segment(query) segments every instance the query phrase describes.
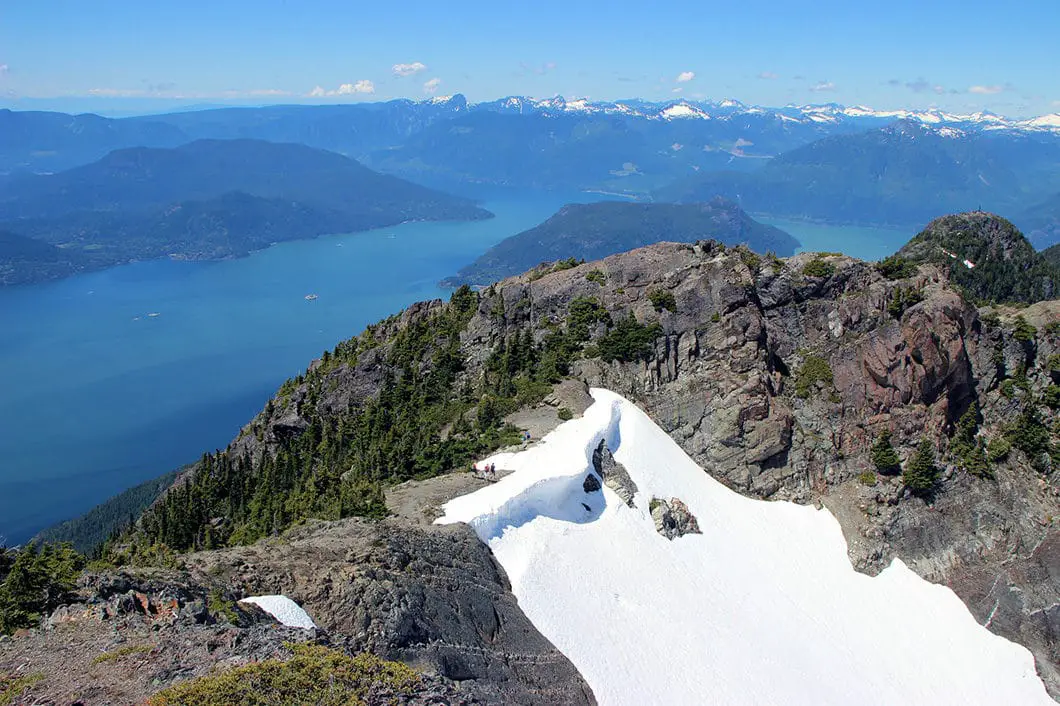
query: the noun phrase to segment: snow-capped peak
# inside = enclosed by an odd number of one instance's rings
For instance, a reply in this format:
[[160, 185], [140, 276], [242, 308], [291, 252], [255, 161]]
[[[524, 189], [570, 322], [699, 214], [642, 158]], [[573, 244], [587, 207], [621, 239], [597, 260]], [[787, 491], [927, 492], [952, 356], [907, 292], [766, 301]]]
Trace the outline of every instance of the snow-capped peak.
[[704, 111], [683, 101], [669, 105], [659, 112], [659, 117], [666, 119], [694, 118], [703, 119], [710, 119], [710, 115]]
[[1060, 129], [1060, 113], [1054, 113], [1027, 120], [1020, 121], [1019, 125], [1034, 128], [1047, 128]]
[[[566, 655], [586, 680], [600, 704], [899, 704], [984, 703], [1055, 706], [1037, 675], [1031, 652], [983, 628], [949, 587], [927, 583], [896, 559], [874, 578], [853, 570], [839, 523], [826, 509], [745, 498], [714, 480], [638, 407], [614, 393], [594, 388], [595, 403], [579, 418], [563, 424], [526, 451], [497, 455], [487, 460], [513, 473], [476, 492], [447, 502], [441, 523], [466, 522], [491, 549], [506, 572], [521, 608], [542, 634]], [[627, 475], [599, 470], [591, 459], [603, 439]], [[680, 509], [684, 532], [669, 532], [659, 509]]]
[[[744, 104], [737, 100], [656, 102], [636, 100], [618, 102], [592, 101], [586, 98], [566, 99], [561, 95], [543, 99], [536, 99], [514, 96], [472, 106], [476, 109], [523, 113], [597, 115], [625, 115], [635, 119], [664, 120], [687, 118], [730, 120], [740, 116], [761, 116], [794, 124], [818, 125], [823, 128], [860, 121], [868, 127], [877, 127], [892, 121], [911, 121], [930, 126], [948, 127], [965, 134], [969, 132], [1007, 130], [1035, 132], [1060, 132], [1060, 114], [1052, 114], [1024, 120], [1014, 120], [985, 111], [966, 114], [951, 113], [935, 108], [920, 110], [902, 109], [878, 110], [864, 105], [844, 106], [835, 103], [806, 105], [789, 105], [782, 108], [771, 108]], [[428, 98], [428, 103], [463, 100], [462, 96]], [[958, 133], [952, 132], [948, 136], [956, 137]]]

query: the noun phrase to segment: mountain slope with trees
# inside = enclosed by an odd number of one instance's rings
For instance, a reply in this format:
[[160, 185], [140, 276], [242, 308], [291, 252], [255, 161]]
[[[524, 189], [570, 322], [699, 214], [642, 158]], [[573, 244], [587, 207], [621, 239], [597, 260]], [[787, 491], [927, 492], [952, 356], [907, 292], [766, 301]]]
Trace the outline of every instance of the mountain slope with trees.
[[772, 252], [781, 256], [792, 255], [800, 243], [787, 233], [777, 228], [759, 223], [751, 218], [732, 202], [717, 198], [707, 203], [695, 204], [668, 204], [613, 202], [567, 205], [542, 224], [501, 241], [453, 277], [446, 280], [446, 284], [485, 284], [529, 270], [542, 262], [569, 259], [592, 260], [657, 242], [691, 242], [712, 238], [728, 245], [745, 245], [758, 252]]
[[977, 211], [942, 217], [934, 220], [898, 251], [897, 256], [916, 263], [931, 262], [947, 270], [951, 281], [976, 300], [987, 302], [1014, 302], [1031, 303], [1060, 296], [1060, 270], [1042, 254], [1038, 253], [1011, 222], [993, 214]]
[[[48, 268], [0, 252], [4, 283], [32, 281], [135, 260], [168, 256], [189, 259], [210, 259], [243, 255], [278, 241], [314, 237], [322, 234], [360, 231], [413, 220], [482, 219], [491, 215], [469, 201], [375, 172], [343, 156], [299, 145], [246, 140], [224, 141], [210, 140], [191, 143], [175, 149], [138, 148], [113, 152], [97, 162], [56, 174], [15, 177], [0, 190], [0, 219], [12, 233], [44, 242], [39, 251], [56, 255], [59, 263]], [[61, 247], [48, 252], [49, 244]]]

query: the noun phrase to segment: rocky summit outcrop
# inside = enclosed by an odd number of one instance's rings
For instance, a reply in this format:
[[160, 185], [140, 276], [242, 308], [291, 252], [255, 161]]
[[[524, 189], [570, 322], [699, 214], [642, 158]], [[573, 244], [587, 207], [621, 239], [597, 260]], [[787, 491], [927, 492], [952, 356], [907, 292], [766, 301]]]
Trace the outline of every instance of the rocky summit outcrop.
[[[950, 286], [946, 270], [924, 264], [903, 278], [887, 279], [871, 264], [845, 257], [802, 254], [782, 261], [703, 242], [697, 245], [660, 244], [536, 279], [513, 278], [488, 289], [464, 337], [470, 360], [481, 359], [509, 331], [530, 325], [541, 337], [567, 317], [571, 303], [582, 297], [597, 301], [617, 321], [631, 313], [641, 322], [657, 322], [660, 328], [649, 353], [641, 359], [607, 361], [589, 351], [606, 333], [603, 324], [594, 332], [585, 356], [573, 363], [570, 376], [590, 386], [606, 387], [638, 401], [700, 465], [730, 487], [748, 496], [827, 505], [842, 523], [855, 568], [874, 574], [898, 556], [927, 579], [951, 586], [983, 625], [1030, 648], [1053, 695], [1060, 694], [1060, 591], [1054, 547], [1060, 538], [1060, 482], [1049, 455], [1033, 458], [1018, 450], [990, 462], [991, 479], [970, 476], [951, 450], [957, 421], [975, 404], [979, 440], [1006, 443], [1025, 408], [1035, 408], [1050, 429], [1054, 412], [1040, 401], [1053, 383], [1060, 345], [1055, 310], [1042, 306], [1036, 329], [1021, 326], [1015, 309], [979, 310]], [[942, 479], [931, 500], [911, 496], [900, 478], [876, 474], [869, 453], [875, 438], [890, 431], [901, 459], [908, 461], [920, 439], [931, 439], [941, 460]], [[652, 293], [670, 292], [673, 306], [655, 306]]]
[[[38, 630], [0, 641], [0, 675], [19, 671], [44, 677], [31, 688], [32, 703], [135, 703], [176, 681], [286, 653], [285, 643], [311, 641], [357, 653], [367, 651], [409, 664], [424, 675], [424, 686], [412, 704], [594, 704], [593, 694], [570, 662], [547, 641], [521, 612], [503, 570], [468, 526], [429, 526], [413, 517], [419, 508], [409, 514], [374, 523], [357, 519], [328, 523], [312, 522], [278, 538], [247, 547], [186, 555], [177, 569], [146, 569], [86, 575], [76, 603], [58, 610]], [[236, 602], [247, 595], [286, 594], [305, 608], [320, 629], [311, 631], [282, 627], [255, 607]], [[448, 476], [402, 492], [443, 501], [452, 489], [464, 490], [476, 485], [472, 478], [457, 487]]]
[[[325, 494], [331, 486], [354, 491], [381, 469], [363, 467], [362, 445], [388, 462], [380, 468], [399, 480], [466, 466], [465, 449], [488, 452], [506, 443], [502, 419], [540, 434], [586, 408], [588, 387], [605, 387], [636, 401], [708, 474], [748, 497], [824, 505], [839, 519], [854, 567], [872, 575], [898, 558], [929, 580], [950, 586], [984, 626], [1029, 648], [1050, 691], [1060, 696], [1060, 307], [1045, 301], [1022, 309], [995, 306], [979, 309], [954, 288], [951, 268], [932, 263], [876, 265], [841, 256], [804, 253], [784, 260], [707, 241], [694, 244], [662, 243], [579, 266], [510, 278], [476, 293], [459, 289], [450, 303], [422, 302], [367, 330], [287, 384], [224, 453], [182, 477], [199, 495], [170, 494], [169, 517], [186, 520], [186, 547], [220, 536], [232, 543], [296, 504], [330, 498], [340, 514], [366, 496]], [[196, 554], [187, 560], [192, 583], [224, 587], [234, 598], [249, 592], [285, 592], [304, 604], [333, 642], [422, 665], [477, 698], [578, 704], [592, 698], [575, 671], [519, 614], [499, 568], [467, 528], [429, 528], [444, 497], [470, 490], [466, 473], [435, 478], [436, 488], [399, 484], [386, 495], [386, 505], [400, 517], [373, 524], [358, 520], [306, 527], [253, 546]], [[892, 466], [878, 474], [872, 447], [886, 435], [905, 467], [923, 441], [936, 457], [927, 486], [908, 486]], [[249, 495], [281, 463], [293, 479], [286, 501], [266, 516], [231, 515], [271, 501], [275, 493], [243, 503], [215, 490], [221, 482]], [[586, 490], [608, 487], [629, 504], [637, 492], [604, 445], [591, 454]], [[396, 448], [374, 432], [351, 438], [350, 429], [372, 430], [395, 409], [408, 419]], [[677, 525], [678, 504], [660, 497], [660, 526]], [[189, 497], [212, 509], [190, 521], [178, 515]], [[169, 536], [158, 530], [165, 513], [156, 513], [154, 538]]]

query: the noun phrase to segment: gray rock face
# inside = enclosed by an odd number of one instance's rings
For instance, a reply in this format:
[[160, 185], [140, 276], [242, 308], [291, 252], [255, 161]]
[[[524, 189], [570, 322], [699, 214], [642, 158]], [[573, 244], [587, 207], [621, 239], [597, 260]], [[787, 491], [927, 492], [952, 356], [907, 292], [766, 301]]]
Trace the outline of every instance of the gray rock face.
[[[356, 653], [367, 651], [407, 663], [425, 674], [423, 688], [411, 704], [595, 704], [594, 695], [571, 663], [543, 637], [521, 611], [505, 575], [487, 548], [466, 525], [427, 526], [418, 503], [408, 503], [411, 517], [375, 522], [355, 520], [303, 525], [285, 537], [246, 547], [187, 555], [187, 570], [151, 570], [87, 575], [81, 590], [82, 601], [55, 611], [39, 631], [0, 642], [0, 675], [28, 667], [46, 677], [32, 692], [36, 703], [138, 703], [176, 681], [285, 654], [285, 643], [312, 641]], [[257, 607], [237, 603], [240, 597], [284, 593], [303, 606], [321, 629], [308, 631], [280, 626]], [[94, 664], [95, 656], [128, 647], [135, 648], [130, 657]], [[429, 487], [419, 497], [434, 498]]]
[[597, 474], [604, 479], [604, 484], [618, 495], [628, 507], [634, 507], [634, 497], [638, 489], [623, 466], [616, 461], [606, 444], [606, 440], [602, 440], [592, 454], [592, 464]]
[[469, 527], [463, 525], [423, 526], [399, 518], [375, 522], [355, 520], [312, 524], [292, 531], [281, 541], [194, 555], [189, 560], [191, 575], [204, 582], [220, 580], [238, 594], [283, 593], [300, 603], [334, 642], [353, 652], [371, 651], [385, 658], [403, 661], [457, 683], [461, 693], [485, 703], [540, 704], [594, 704], [593, 694], [570, 662], [538, 632], [520, 609], [501, 566]]
[[687, 534], [701, 534], [697, 520], [684, 502], [677, 498], [666, 499], [652, 498], [650, 506], [650, 510], [657, 531], [666, 538], [671, 540]]

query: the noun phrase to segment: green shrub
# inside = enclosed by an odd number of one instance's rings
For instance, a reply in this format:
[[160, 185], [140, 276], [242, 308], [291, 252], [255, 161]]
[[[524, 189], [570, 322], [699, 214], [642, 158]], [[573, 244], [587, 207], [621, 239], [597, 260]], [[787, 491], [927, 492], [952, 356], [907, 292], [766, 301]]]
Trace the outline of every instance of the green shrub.
[[990, 441], [987, 447], [987, 458], [992, 463], [999, 463], [1005, 460], [1008, 456], [1012, 448], [1012, 443], [1003, 437], [996, 437]]
[[619, 321], [612, 330], [600, 337], [597, 343], [601, 358], [607, 361], [617, 361], [629, 362], [637, 360], [649, 360], [654, 351], [654, 340], [663, 333], [658, 323], [642, 324], [638, 322], [631, 312], [628, 317]]
[[907, 463], [903, 472], [903, 482], [914, 494], [927, 497], [933, 494], [940, 476], [940, 471], [937, 466], [934, 446], [930, 439], [923, 439], [912, 459]]
[[655, 289], [648, 291], [648, 296], [649, 300], [658, 313], [665, 309], [671, 312], [676, 312], [677, 305], [674, 295], [670, 290]]
[[4, 675], [0, 674], [0, 706], [8, 706], [15, 703], [23, 694], [28, 689], [44, 679], [44, 675], [38, 672], [21, 675]]
[[741, 260], [753, 274], [757, 272], [761, 263], [761, 258], [755, 253], [748, 248], [742, 246], [738, 251]]
[[589, 339], [591, 329], [600, 323], [611, 325], [611, 316], [595, 297], [576, 297], [570, 304], [568, 308], [567, 325], [567, 332], [573, 341], [582, 342]]
[[1045, 389], [1043, 396], [1043, 402], [1052, 409], [1056, 409], [1060, 408], [1060, 386], [1052, 384]]
[[215, 589], [209, 593], [208, 597], [207, 606], [208, 612], [216, 618], [224, 619], [229, 623], [235, 625], [239, 624], [240, 620], [236, 607], [235, 602], [224, 598], [219, 590]]
[[552, 270], [553, 272], [557, 272], [575, 268], [585, 262], [583, 259], [579, 260], [573, 257], [558, 261], [553, 265]]
[[978, 430], [978, 408], [976, 404], [971, 404], [958, 422], [950, 446], [950, 451], [961, 469], [972, 475], [983, 478], [993, 478], [993, 472], [988, 462], [986, 451], [977, 436]]
[[153, 648], [148, 645], [135, 645], [124, 647], [98, 655], [93, 660], [93, 664], [100, 664], [117, 660], [130, 655], [149, 653]]
[[991, 309], [991, 310], [983, 314], [980, 319], [982, 323], [988, 327], [995, 328], [1000, 325], [1000, 319], [999, 315], [995, 310]]
[[864, 485], [870, 487], [877, 485], [878, 481], [876, 473], [869, 471], [864, 471], [858, 475], [858, 481]]
[[906, 310], [923, 300], [923, 295], [920, 289], [898, 287], [893, 292], [887, 308], [890, 315], [899, 320]]
[[874, 465], [878, 472], [889, 475], [896, 474], [901, 471], [901, 461], [897, 453], [891, 443], [891, 432], [886, 430], [880, 433], [872, 447], [871, 452], [871, 458]]
[[1009, 399], [1014, 398], [1016, 391], [1016, 383], [1011, 379], [1004, 379], [999, 386], [1000, 393], [1005, 397]]
[[1027, 342], [1034, 341], [1037, 335], [1037, 329], [1026, 321], [1022, 315], [1016, 317], [1015, 324], [1013, 331], [1014, 338], [1018, 341], [1023, 342]]
[[558, 418], [562, 421], [568, 421], [572, 419], [574, 415], [570, 409], [566, 407], [560, 407], [557, 411]]
[[827, 262], [820, 257], [816, 257], [808, 262], [802, 269], [803, 274], [810, 277], [821, 278], [826, 278], [832, 276], [835, 272], [835, 266], [831, 263]]
[[833, 373], [828, 362], [825, 358], [815, 355], [807, 355], [795, 376], [794, 381], [795, 395], [800, 398], [807, 399], [817, 388], [818, 384], [831, 385], [833, 381]]
[[66, 602], [75, 587], [85, 560], [67, 544], [46, 544], [39, 548], [33, 542], [17, 550], [0, 549], [0, 567], [6, 567], [0, 585], [0, 634], [9, 634], [20, 628], [35, 626], [42, 617]]
[[914, 276], [917, 272], [917, 266], [904, 258], [896, 255], [892, 255], [876, 263], [876, 268], [879, 273], [889, 280], [896, 280], [903, 279]]
[[149, 706], [295, 706], [310, 704], [320, 706], [338, 706], [365, 704], [370, 694], [411, 697], [421, 684], [420, 677], [409, 667], [401, 663], [385, 661], [371, 654], [362, 654], [352, 658], [340, 651], [314, 645], [297, 645], [292, 647], [293, 657], [286, 661], [271, 659], [181, 683], [163, 690], [148, 700]]
[[716, 323], [720, 322], [721, 320], [721, 316], [719, 312], [714, 312], [711, 316], [711, 322]]
[[606, 282], [606, 276], [600, 269], [593, 269], [585, 275], [586, 280], [603, 286]]
[[1045, 332], [1050, 335], [1053, 336], [1060, 334], [1060, 321], [1050, 321], [1044, 328]]
[[1050, 432], [1042, 421], [1038, 409], [1032, 404], [1027, 403], [1019, 417], [1006, 430], [1006, 437], [1013, 447], [1023, 452], [1037, 469], [1042, 471], [1046, 470], [1041, 463], [1042, 455], [1051, 451], [1050, 438]]

